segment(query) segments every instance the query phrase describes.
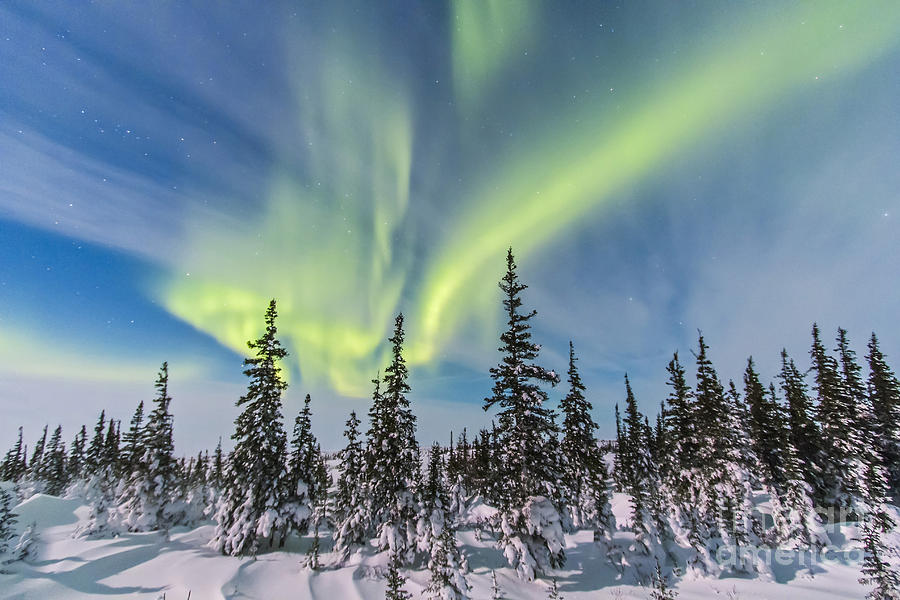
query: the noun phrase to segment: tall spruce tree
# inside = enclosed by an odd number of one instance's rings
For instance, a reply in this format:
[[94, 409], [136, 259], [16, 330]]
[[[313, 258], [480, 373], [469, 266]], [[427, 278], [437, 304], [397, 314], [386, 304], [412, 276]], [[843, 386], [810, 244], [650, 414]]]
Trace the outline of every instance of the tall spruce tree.
[[412, 560], [415, 543], [416, 510], [414, 493], [420, 472], [418, 447], [415, 437], [416, 424], [406, 395], [410, 392], [407, 369], [403, 355], [404, 332], [403, 315], [399, 314], [395, 320], [393, 334], [389, 341], [391, 345], [391, 361], [384, 374], [384, 392], [378, 379], [372, 380], [375, 385], [365, 457], [365, 481], [368, 495], [367, 530], [377, 536], [381, 550], [388, 549], [404, 563]]
[[65, 444], [62, 440], [62, 430], [61, 426], [57, 426], [50, 438], [44, 453], [42, 471], [45, 484], [44, 492], [54, 496], [60, 496], [64, 491], [68, 482], [66, 467], [67, 458]]
[[29, 463], [28, 475], [31, 480], [40, 481], [44, 480], [44, 474], [43, 469], [45, 465], [43, 460], [44, 452], [47, 440], [48, 425], [44, 425], [41, 436], [36, 442], [33, 450], [32, 457]]
[[787, 470], [786, 452], [790, 443], [782, 409], [773, 395], [767, 393], [759, 378], [752, 357], [749, 357], [744, 374], [744, 392], [749, 410], [749, 432], [751, 436], [752, 448], [761, 465], [759, 477], [778, 494], [783, 494], [790, 475]]
[[574, 347], [570, 340], [569, 347], [569, 365], [567, 375], [570, 390], [560, 403], [563, 414], [563, 434], [561, 446], [565, 464], [562, 473], [563, 486], [570, 501], [569, 512], [574, 527], [592, 526], [603, 537], [611, 535], [614, 524], [608, 494], [606, 480], [607, 472], [595, 434], [597, 426], [591, 417], [592, 404], [583, 396], [586, 390], [577, 368]]
[[333, 532], [334, 550], [342, 559], [346, 559], [352, 550], [363, 545], [367, 539], [366, 504], [366, 489], [364, 479], [363, 450], [359, 435], [360, 422], [354, 410], [347, 420], [344, 435], [347, 441], [339, 456], [340, 468], [332, 513], [335, 524]]
[[787, 403], [790, 439], [797, 452], [797, 457], [805, 481], [812, 489], [816, 499], [823, 502], [826, 494], [822, 477], [821, 433], [815, 419], [812, 405], [808, 393], [808, 388], [803, 375], [783, 348], [781, 354], [781, 371], [779, 375], [781, 389]]
[[402, 560], [398, 554], [392, 552], [389, 562], [389, 566], [386, 578], [387, 586], [385, 600], [412, 600], [412, 595], [404, 589], [406, 581], [404, 576], [400, 573], [400, 567], [402, 564]]
[[84, 475], [85, 452], [87, 436], [87, 432], [86, 428], [84, 424], [73, 439], [68, 458], [67, 470], [70, 482], [76, 482], [82, 479]]
[[244, 409], [235, 421], [235, 447], [228, 464], [223, 495], [216, 516], [217, 526], [210, 544], [225, 555], [255, 555], [262, 544], [271, 547], [282, 544], [288, 521], [283, 495], [285, 475], [287, 438], [282, 424], [282, 394], [288, 385], [281, 376], [279, 362], [288, 354], [277, 338], [275, 299], [269, 303], [265, 316], [265, 332], [257, 340], [248, 342], [248, 347], [256, 355], [244, 360], [245, 374], [250, 380], [247, 392], [236, 403]]
[[173, 419], [170, 409], [172, 399], [168, 393], [168, 365], [163, 361], [155, 383], [156, 395], [153, 401], [154, 406], [139, 437], [142, 456], [139, 460], [127, 459], [134, 467], [118, 500], [118, 517], [129, 531], [147, 531], [160, 530], [167, 534], [170, 527], [182, 521], [175, 512], [173, 502], [179, 481], [183, 479], [174, 456]]
[[20, 425], [18, 429], [18, 435], [16, 443], [9, 449], [4, 458], [2, 465], [0, 465], [0, 481], [5, 481], [16, 482], [22, 476], [23, 472], [22, 468], [24, 451], [23, 444], [23, 429]]
[[868, 392], [873, 412], [872, 428], [881, 454], [883, 466], [888, 478], [888, 495], [892, 497], [894, 503], [900, 502], [900, 383], [888, 365], [879, 345], [876, 335], [872, 333], [868, 346], [867, 362], [869, 367]]
[[553, 500], [557, 497], [558, 465], [555, 455], [546, 449], [555, 442], [556, 431], [552, 411], [545, 406], [547, 395], [540, 384], [555, 385], [559, 380], [558, 374], [535, 363], [541, 348], [531, 340], [530, 321], [537, 311], [523, 312], [521, 294], [528, 286], [519, 281], [512, 249], [508, 250], [506, 272], [499, 284], [503, 297], [503, 306], [507, 317], [505, 330], [501, 334], [501, 362], [489, 371], [494, 382], [492, 395], [484, 400], [484, 410], [498, 406], [500, 467], [499, 478], [506, 483], [499, 491], [501, 523], [498, 543], [504, 550], [511, 564], [523, 579], [532, 580], [536, 572], [561, 565], [565, 558], [562, 540], [560, 510], [566, 507], [555, 506]]
[[144, 403], [142, 399], [136, 408], [129, 425], [129, 429], [122, 437], [122, 447], [121, 458], [122, 464], [121, 472], [127, 476], [133, 472], [139, 462], [143, 457], [143, 432]]
[[[311, 429], [311, 412], [310, 408], [311, 398], [308, 393], [304, 400], [304, 405], [295, 420], [291, 444], [291, 452], [289, 457], [287, 494], [290, 501], [298, 505], [306, 507], [306, 513], [311, 513], [319, 498], [327, 493], [327, 489], [317, 490], [316, 472], [318, 456], [317, 443]], [[303, 519], [291, 523], [291, 527], [303, 535], [309, 527], [308, 519]]]
[[818, 326], [814, 323], [812, 332], [813, 344], [810, 352], [812, 365], [811, 369], [814, 373], [814, 389], [817, 395], [817, 416], [821, 429], [823, 469], [822, 477], [823, 494], [822, 501], [830, 506], [847, 507], [853, 505], [853, 496], [859, 496], [861, 480], [851, 472], [852, 467], [851, 463], [855, 450], [850, 444], [861, 442], [852, 435], [853, 426], [841, 392], [841, 383], [837, 363], [827, 352], [820, 338]]
[[445, 483], [444, 467], [442, 457], [443, 451], [436, 442], [432, 447], [429, 455], [428, 474], [421, 493], [422, 509], [418, 526], [418, 544], [428, 555], [429, 583], [425, 591], [429, 598], [445, 600], [464, 600], [468, 598], [469, 587], [466, 577], [468, 565], [457, 544], [455, 527], [449, 509], [449, 498]]
[[11, 542], [15, 537], [15, 527], [17, 520], [17, 515], [13, 512], [14, 504], [14, 500], [13, 495], [4, 488], [0, 488], [0, 567], [5, 562], [5, 558], [12, 549]]
[[88, 477], [94, 475], [101, 471], [104, 465], [104, 433], [106, 429], [106, 423], [105, 410], [102, 410], [100, 414], [87, 450], [85, 461], [85, 473]]

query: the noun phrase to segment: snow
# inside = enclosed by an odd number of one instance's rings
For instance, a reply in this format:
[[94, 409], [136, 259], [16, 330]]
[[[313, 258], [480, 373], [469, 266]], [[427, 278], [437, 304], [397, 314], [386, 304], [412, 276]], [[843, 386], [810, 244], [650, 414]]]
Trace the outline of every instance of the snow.
[[[327, 536], [322, 539], [321, 571], [313, 572], [301, 566], [311, 538], [291, 538], [284, 550], [261, 554], [255, 559], [223, 556], [207, 546], [215, 527], [207, 523], [196, 528], [174, 527], [167, 541], [160, 533], [126, 533], [111, 539], [74, 538], [73, 533], [84, 524], [90, 510], [79, 501], [38, 494], [16, 507], [19, 534], [32, 522], [36, 523], [37, 547], [35, 558], [6, 565], [7, 574], [0, 574], [0, 599], [47, 599], [120, 598], [157, 600], [164, 592], [168, 600], [187, 598], [189, 591], [192, 599], [277, 600], [282, 598], [328, 600], [383, 599], [388, 560], [387, 553], [378, 553], [371, 546], [352, 555], [344, 566], [336, 567]], [[856, 526], [848, 524], [830, 537], [842, 549], [811, 575], [792, 552], [786, 564], [773, 564], [771, 580], [737, 578], [680, 580], [676, 585], [680, 600], [714, 598], [750, 600], [844, 599], [863, 598], [867, 590], [857, 583], [860, 568]], [[628, 570], [622, 575], [607, 561], [603, 550], [594, 543], [591, 530], [565, 536], [567, 561], [565, 567], [553, 572], [562, 597], [571, 600], [606, 598], [648, 599], [649, 589], [636, 584]], [[550, 576], [530, 582], [520, 581], [495, 546], [491, 533], [465, 528], [457, 535], [470, 567], [471, 599], [485, 599], [491, 596], [491, 570], [495, 570], [505, 598], [532, 600], [547, 598]], [[430, 577], [425, 567], [402, 571], [408, 579], [406, 589], [420, 599]], [[614, 494], [611, 507], [621, 525], [628, 521], [628, 496]], [[621, 527], [614, 539], [620, 547], [629, 547], [635, 537]], [[478, 522], [491, 511], [476, 501], [471, 521]]]

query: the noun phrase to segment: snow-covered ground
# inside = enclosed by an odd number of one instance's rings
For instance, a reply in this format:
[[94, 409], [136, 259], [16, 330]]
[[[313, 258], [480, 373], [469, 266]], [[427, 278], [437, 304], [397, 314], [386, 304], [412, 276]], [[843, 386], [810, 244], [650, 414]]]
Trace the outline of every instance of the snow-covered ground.
[[[320, 599], [383, 599], [385, 586], [380, 574], [386, 569], [386, 556], [371, 552], [354, 555], [347, 566], [332, 566], [327, 540], [323, 545], [322, 569], [314, 573], [301, 566], [309, 540], [294, 540], [293, 546], [259, 556], [256, 560], [221, 556], [206, 546], [214, 527], [207, 524], [192, 530], [175, 529], [167, 541], [158, 533], [124, 534], [116, 538], [94, 540], [73, 538], [73, 533], [88, 513], [80, 501], [37, 495], [17, 506], [19, 532], [32, 522], [37, 523], [38, 551], [32, 559], [7, 565], [0, 577], [0, 599], [146, 598], [154, 600], [165, 595], [166, 600], [195, 600], [218, 599], [241, 600]], [[864, 598], [867, 590], [857, 583], [859, 569], [855, 527], [848, 526], [831, 536], [844, 552], [820, 564], [812, 577], [807, 568], [794, 564], [773, 567], [771, 576], [754, 579], [735, 578], [680, 580], [676, 585], [680, 599], [702, 598], [787, 600]], [[568, 537], [566, 567], [554, 573], [563, 597], [571, 600], [604, 598], [647, 599], [650, 591], [637, 584], [628, 570], [621, 576], [605, 559], [592, 541], [592, 532], [584, 531]], [[469, 559], [472, 599], [489, 599], [493, 568], [507, 599], [535, 599], [548, 597], [549, 577], [532, 583], [518, 581], [493, 545], [489, 534], [466, 530], [459, 532], [459, 539]], [[428, 572], [406, 570], [407, 588], [417, 599], [426, 585]], [[613, 506], [620, 525], [628, 521], [628, 498], [616, 493]], [[616, 540], [628, 547], [630, 534], [620, 530]]]

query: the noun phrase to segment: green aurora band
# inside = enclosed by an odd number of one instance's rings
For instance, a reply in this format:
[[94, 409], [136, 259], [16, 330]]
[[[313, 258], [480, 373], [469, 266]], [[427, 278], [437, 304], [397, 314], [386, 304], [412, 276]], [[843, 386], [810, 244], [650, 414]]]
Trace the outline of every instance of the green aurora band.
[[[751, 20], [740, 39], [720, 32], [716, 43], [694, 48], [693, 58], [685, 56], [679, 69], [649, 93], [628, 103], [627, 112], [609, 115], [598, 109], [568, 116], [565, 127], [550, 131], [528, 130], [501, 156], [492, 173], [452, 202], [462, 203], [461, 219], [422, 256], [413, 256], [410, 218], [410, 179], [414, 166], [413, 108], [408, 91], [392, 70], [346, 43], [332, 45], [326, 67], [311, 74], [298, 67], [295, 81], [299, 125], [310, 141], [307, 173], [274, 172], [263, 216], [245, 222], [193, 220], [183, 252], [185, 272], [167, 281], [160, 301], [173, 314], [241, 354], [259, 330], [266, 300], [273, 296], [279, 300], [279, 330], [288, 343], [306, 385], [329, 387], [346, 396], [365, 396], [369, 381], [383, 364], [386, 335], [393, 315], [404, 307], [408, 317], [409, 363], [433, 364], [467, 325], [495, 323], [497, 283], [506, 246], [512, 245], [521, 259], [577, 224], [682, 153], [703, 151], [705, 142], [728, 135], [793, 96], [813, 92], [820, 81], [850, 74], [872, 63], [900, 42], [900, 4], [888, 0], [862, 3], [818, 2], [783, 9], [775, 18]], [[486, 82], [516, 65], [509, 47], [516, 35], [532, 36], [538, 14], [519, 15], [504, 2], [476, 3], [456, 2], [451, 15], [454, 89], [466, 114], [483, 101]], [[490, 36], [498, 28], [506, 32], [500, 38]]]

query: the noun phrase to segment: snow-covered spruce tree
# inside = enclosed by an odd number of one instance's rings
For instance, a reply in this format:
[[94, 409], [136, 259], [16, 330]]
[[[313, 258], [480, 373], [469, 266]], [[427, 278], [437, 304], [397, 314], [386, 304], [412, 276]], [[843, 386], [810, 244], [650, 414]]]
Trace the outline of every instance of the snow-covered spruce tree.
[[32, 457], [30, 461], [27, 476], [34, 481], [42, 481], [44, 477], [43, 469], [44, 465], [43, 458], [45, 448], [47, 440], [48, 425], [44, 425], [41, 436], [35, 444], [33, 450]]
[[895, 525], [892, 519], [883, 511], [876, 511], [868, 515], [862, 530], [862, 538], [864, 554], [863, 563], [861, 569], [862, 576], [858, 580], [862, 585], [871, 586], [871, 590], [866, 596], [867, 600], [900, 600], [900, 575], [895, 566], [891, 564], [889, 557], [895, 552], [884, 544], [882, 535], [891, 530]]
[[68, 460], [66, 469], [68, 474], [70, 485], [76, 485], [80, 482], [84, 475], [85, 452], [87, 435], [86, 427], [83, 425], [72, 441], [71, 449], [68, 456]]
[[406, 581], [400, 571], [402, 560], [398, 554], [392, 552], [389, 561], [389, 566], [386, 579], [387, 585], [385, 600], [412, 600], [412, 595], [404, 589]]
[[676, 590], [669, 587], [667, 578], [663, 573], [658, 559], [655, 566], [655, 571], [652, 580], [652, 588], [650, 594], [650, 600], [674, 600], [678, 595]]
[[228, 464], [222, 498], [216, 516], [217, 525], [210, 545], [225, 555], [254, 555], [263, 543], [270, 548], [282, 545], [290, 522], [307, 517], [300, 506], [285, 506], [286, 435], [282, 424], [281, 397], [287, 385], [281, 376], [281, 368], [278, 363], [288, 354], [277, 339], [276, 316], [276, 301], [272, 299], [265, 314], [266, 332], [257, 340], [248, 342], [248, 347], [255, 352], [255, 357], [244, 359], [245, 373], [250, 379], [247, 393], [237, 401], [237, 406], [244, 408], [235, 421], [235, 446]]
[[35, 558], [37, 551], [37, 546], [39, 539], [36, 527], [36, 523], [32, 522], [26, 527], [18, 538], [12, 552], [12, 560], [17, 561], [28, 561]]
[[888, 494], [895, 503], [900, 503], [900, 382], [887, 364], [885, 357], [879, 347], [876, 335], [872, 333], [868, 346], [867, 362], [869, 367], [868, 392], [873, 413], [873, 430], [883, 462], [882, 463], [888, 478]]
[[116, 491], [117, 481], [114, 463], [110, 463], [104, 431], [107, 431], [105, 411], [101, 411], [94, 433], [86, 453], [83, 472], [84, 482], [77, 492], [84, 497], [90, 509], [87, 521], [76, 530], [74, 536], [102, 537], [115, 532], [117, 528], [113, 520], [113, 511], [116, 507]]
[[0, 488], [0, 565], [2, 565], [8, 557], [11, 550], [10, 543], [15, 537], [14, 529], [17, 521], [17, 516], [13, 511], [14, 499], [12, 494], [3, 488]]
[[104, 464], [111, 468], [113, 475], [117, 477], [121, 474], [121, 468], [119, 452], [120, 440], [120, 421], [109, 419], [106, 436], [104, 440], [103, 455], [103, 460]]
[[85, 458], [84, 470], [87, 477], [91, 477], [101, 471], [104, 466], [104, 434], [106, 427], [105, 410], [102, 410], [99, 416], [98, 421], [94, 429], [92, 438], [88, 446]]
[[616, 428], [616, 436], [615, 451], [613, 459], [613, 481], [617, 492], [624, 492], [624, 481], [623, 474], [631, 468], [627, 463], [628, 457], [623, 453], [627, 451], [622, 428], [621, 417], [618, 402], [614, 407]]
[[464, 428], [457, 444], [454, 449], [452, 432], [449, 447], [446, 474], [449, 487], [449, 503], [448, 507], [450, 515], [455, 519], [461, 518], [465, 512], [470, 492], [473, 487], [472, 483], [473, 467], [471, 453], [472, 448], [467, 439], [467, 430]]
[[640, 412], [627, 375], [625, 376], [626, 398], [625, 418], [622, 424], [622, 446], [620, 450], [623, 469], [621, 476], [624, 491], [631, 496], [631, 528], [635, 535], [639, 551], [643, 554], [657, 556], [662, 553], [661, 534], [657, 526], [655, 492], [659, 488], [655, 475], [655, 470], [650, 451], [652, 433], [644, 417]]
[[206, 480], [207, 482], [207, 490], [206, 505], [204, 511], [204, 517], [214, 517], [224, 484], [225, 458], [223, 454], [222, 447], [221, 437], [219, 437], [213, 456], [207, 466]]
[[195, 526], [203, 520], [208, 514], [207, 510], [208, 506], [209, 490], [207, 479], [209, 457], [200, 451], [196, 458], [192, 458], [186, 463], [184, 472], [178, 475], [172, 502], [172, 516], [174, 521], [189, 527]]
[[663, 472], [665, 488], [669, 493], [671, 502], [678, 508], [686, 508], [692, 501], [694, 495], [690, 488], [695, 479], [692, 474], [696, 466], [696, 454], [698, 442], [696, 432], [694, 399], [692, 391], [686, 381], [684, 368], [679, 361], [678, 353], [676, 351], [666, 368], [668, 374], [667, 385], [671, 388], [666, 400], [666, 407], [663, 418], [663, 428], [670, 455], [665, 461]]
[[[753, 520], [751, 476], [747, 469], [747, 449], [741, 445], [748, 437], [742, 421], [743, 408], [738, 405], [739, 397], [735, 391], [727, 397], [707, 352], [708, 348], [701, 333], [698, 342], [699, 350], [696, 354], [697, 374], [695, 413], [695, 422], [698, 446], [697, 458], [699, 485], [698, 505], [701, 512], [702, 527], [707, 530], [713, 544], [708, 548], [711, 552], [726, 551], [733, 560], [733, 569], [739, 572], [751, 572], [763, 566], [757, 562], [749, 563], [742, 560], [743, 549], [757, 544], [758, 524]], [[705, 552], [695, 547], [700, 553], [696, 556], [703, 564]], [[706, 571], [710, 565], [694, 563], [694, 566]]]
[[344, 433], [347, 443], [340, 453], [340, 473], [338, 477], [336, 493], [333, 500], [332, 515], [335, 524], [333, 532], [334, 550], [344, 561], [356, 547], [362, 546], [368, 538], [366, 511], [366, 487], [363, 478], [363, 455], [362, 444], [359, 438], [359, 421], [354, 410], [347, 421]]
[[861, 450], [865, 445], [856, 408], [851, 404], [852, 398], [845, 388], [837, 361], [827, 353], [820, 338], [818, 326], [813, 324], [813, 344], [811, 350], [812, 370], [815, 374], [814, 387], [817, 397], [817, 406], [823, 450], [823, 496], [822, 500], [826, 506], [855, 511], [865, 488], [865, 466]]
[[144, 431], [143, 427], [144, 407], [144, 403], [142, 399], [136, 408], [129, 425], [129, 429], [122, 437], [121, 462], [120, 471], [127, 477], [136, 469], [138, 464], [143, 457], [143, 437]]
[[[170, 411], [171, 398], [168, 394], [168, 365], [163, 361], [155, 385], [157, 393], [153, 401], [154, 407], [135, 442], [135, 448], [141, 447], [143, 457], [133, 463], [135, 468], [128, 474], [128, 479], [118, 499], [118, 520], [130, 531], [163, 531], [167, 535], [170, 527], [181, 522], [181, 506], [173, 502], [180, 477], [174, 455], [173, 428], [173, 418]], [[129, 458], [127, 464], [132, 464]]]
[[881, 446], [876, 436], [876, 419], [871, 401], [861, 374], [861, 368], [857, 362], [855, 352], [850, 348], [846, 330], [839, 327], [838, 331], [836, 352], [838, 353], [843, 394], [847, 405], [852, 409], [852, 415], [855, 419], [855, 429], [863, 444], [857, 450], [857, 459], [864, 469], [863, 486], [861, 494], [862, 510], [872, 510], [872, 507], [881, 502], [887, 492], [889, 483], [881, 454]]
[[420, 469], [415, 431], [416, 425], [406, 394], [410, 391], [407, 368], [402, 353], [404, 339], [403, 318], [401, 314], [396, 317], [393, 335], [389, 340], [391, 344], [391, 363], [385, 370], [383, 382], [385, 388], [383, 393], [377, 380], [370, 417], [371, 421], [365, 457], [365, 480], [369, 497], [368, 530], [378, 536], [380, 549], [389, 550], [405, 563], [412, 560], [415, 546], [416, 514], [414, 491]]
[[66, 469], [67, 458], [65, 444], [62, 440], [62, 426], [57, 426], [49, 441], [43, 455], [43, 464], [41, 469], [44, 481], [44, 492], [54, 496], [60, 496], [65, 491], [68, 481]]
[[2, 464], [0, 464], [0, 481], [17, 482], [24, 473], [24, 469], [22, 469], [24, 452], [23, 441], [23, 429], [20, 425], [18, 429], [18, 435], [17, 442], [8, 451], [5, 456]]
[[773, 521], [773, 529], [767, 537], [770, 542], [789, 548], [822, 548], [828, 541], [820, 519], [814, 508], [811, 488], [805, 480], [803, 471], [789, 431], [788, 416], [778, 401], [774, 385], [770, 385], [768, 393], [764, 390], [750, 358], [744, 374], [745, 394], [749, 408], [749, 427], [754, 455], [759, 459], [759, 479], [770, 495]]
[[814, 496], [817, 500], [823, 500], [825, 495], [822, 478], [822, 470], [821, 433], [814, 417], [813, 409], [804, 376], [783, 348], [781, 354], [781, 370], [778, 376], [781, 389], [787, 404], [790, 440], [797, 453], [797, 458], [805, 481], [812, 488]]
[[469, 587], [465, 577], [468, 570], [467, 561], [458, 548], [453, 516], [448, 510], [449, 499], [446, 487], [441, 447], [435, 442], [430, 451], [426, 478], [421, 491], [421, 510], [417, 527], [418, 549], [428, 554], [429, 583], [425, 591], [429, 598], [445, 600], [463, 600], [468, 598]]
[[[307, 515], [301, 519], [291, 522], [290, 527], [303, 535], [307, 532], [309, 525], [309, 518], [316, 504], [316, 500], [319, 493], [316, 489], [315, 474], [318, 455], [315, 438], [311, 428], [311, 412], [310, 408], [311, 396], [307, 394], [304, 401], [304, 406], [295, 419], [291, 444], [291, 451], [288, 462], [288, 470], [286, 490], [288, 502], [306, 508], [296, 515]], [[320, 491], [323, 496], [328, 489]]]
[[607, 472], [595, 435], [597, 425], [591, 417], [592, 404], [584, 397], [585, 388], [577, 368], [574, 347], [570, 340], [569, 347], [569, 365], [567, 375], [570, 390], [561, 402], [561, 410], [564, 416], [561, 447], [565, 462], [565, 469], [562, 474], [562, 483], [570, 500], [569, 511], [571, 521], [575, 528], [590, 527], [595, 528], [595, 538], [611, 539], [615, 526], [607, 491]]
[[470, 589], [466, 577], [468, 566], [466, 559], [459, 549], [456, 538], [455, 529], [451, 520], [443, 513], [443, 524], [438, 522], [437, 516], [433, 511], [431, 522], [432, 534], [428, 565], [430, 576], [429, 583], [425, 591], [429, 598], [444, 600], [466, 600]]
[[27, 464], [27, 468], [22, 479], [16, 487], [18, 495], [22, 498], [26, 499], [36, 494], [44, 492], [46, 483], [44, 455], [47, 442], [48, 426], [44, 425], [41, 436], [34, 445], [31, 457]]
[[536, 573], [563, 565], [565, 558], [560, 506], [554, 504], [559, 473], [555, 473], [556, 459], [545, 450], [556, 433], [552, 411], [545, 407], [547, 396], [540, 383], [555, 385], [560, 380], [556, 373], [534, 363], [541, 347], [531, 341], [530, 322], [537, 311], [522, 312], [521, 292], [527, 288], [518, 278], [514, 257], [511, 248], [507, 255], [507, 270], [499, 285], [503, 295], [503, 305], [507, 318], [507, 326], [500, 336], [501, 362], [489, 371], [494, 382], [492, 395], [484, 400], [485, 411], [498, 405], [500, 468], [498, 478], [506, 484], [499, 488], [498, 543], [509, 563], [524, 580], [532, 580]]

